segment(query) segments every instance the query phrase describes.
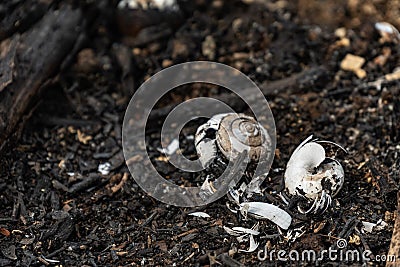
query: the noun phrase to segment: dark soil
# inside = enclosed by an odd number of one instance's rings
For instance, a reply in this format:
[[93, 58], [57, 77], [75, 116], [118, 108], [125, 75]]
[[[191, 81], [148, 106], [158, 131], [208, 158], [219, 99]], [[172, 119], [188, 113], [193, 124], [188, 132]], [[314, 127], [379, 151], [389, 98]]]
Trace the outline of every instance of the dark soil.
[[[43, 266], [47, 265], [72, 266], [173, 266], [242, 265], [284, 266], [284, 262], [257, 260], [257, 252], [266, 246], [271, 250], [323, 250], [334, 246], [338, 237], [348, 240], [348, 249], [369, 250], [375, 255], [385, 255], [388, 251], [393, 229], [399, 181], [400, 143], [400, 80], [383, 81], [380, 87], [370, 84], [400, 67], [400, 44], [394, 39], [383, 41], [374, 27], [374, 22], [387, 21], [399, 28], [399, 3], [395, 1], [374, 1], [363, 3], [356, 1], [270, 1], [213, 1], [196, 1], [191, 10], [168, 26], [158, 24], [145, 34], [127, 36], [118, 32], [122, 26], [106, 21], [95, 21], [93, 36], [84, 49], [79, 52], [72, 66], [62, 72], [46, 86], [24, 128], [20, 140], [11, 142], [1, 157], [0, 188], [0, 266]], [[125, 109], [132, 94], [147, 78], [168, 66], [194, 60], [213, 60], [239, 69], [263, 87], [275, 81], [282, 81], [280, 92], [266, 95], [275, 118], [277, 133], [277, 148], [272, 169], [263, 185], [269, 195], [261, 200], [280, 202], [275, 193], [281, 189], [284, 170], [289, 157], [298, 144], [310, 135], [335, 142], [346, 148], [349, 153], [336, 154], [345, 169], [345, 183], [329, 210], [321, 216], [309, 217], [300, 216], [292, 209], [295, 217], [291, 229], [305, 232], [294, 241], [278, 233], [276, 226], [267, 221], [260, 221], [259, 249], [252, 253], [237, 253], [236, 249], [248, 249], [248, 242], [241, 243], [224, 231], [223, 226], [251, 227], [257, 220], [246, 221], [226, 208], [227, 197], [200, 209], [181, 208], [165, 205], [147, 195], [131, 177], [122, 154], [121, 129]], [[190, 97], [219, 95], [224, 90], [194, 85], [177, 90], [164, 98], [159, 107], [180, 103]], [[157, 158], [158, 132], [162, 124], [158, 120], [149, 123], [148, 147], [160, 172], [171, 177], [178, 183], [182, 176], [172, 167]], [[340, 63], [347, 53], [364, 57], [366, 77], [360, 79], [354, 72], [341, 70]], [[383, 230], [370, 233], [361, 232], [361, 221], [376, 222], [382, 218], [388, 225]], [[211, 54], [203, 54], [202, 43], [211, 35], [216, 45]], [[212, 218], [204, 219], [186, 215], [195, 210], [206, 211]], [[98, 170], [98, 165], [107, 162], [111, 165], [110, 174], [102, 175]], [[342, 45], [342, 40], [334, 31], [343, 26], [349, 45]], [[315, 75], [300, 75], [294, 84], [290, 77], [311, 69], [318, 69]], [[349, 263], [325, 259], [320, 264], [324, 266], [336, 266]], [[193, 134], [197, 124], [187, 126], [186, 132]], [[188, 156], [194, 151], [193, 144], [187, 143]], [[294, 265], [315, 265], [306, 261]]]

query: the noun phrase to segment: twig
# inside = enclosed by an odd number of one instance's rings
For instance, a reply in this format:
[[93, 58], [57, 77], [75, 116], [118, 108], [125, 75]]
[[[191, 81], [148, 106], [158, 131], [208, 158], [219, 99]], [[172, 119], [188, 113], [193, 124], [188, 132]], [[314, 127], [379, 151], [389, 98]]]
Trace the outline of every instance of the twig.
[[79, 34], [80, 28], [79, 26], [83, 20], [83, 16], [81, 11], [64, 6], [58, 10], [49, 11], [45, 16], [28, 31], [20, 35], [15, 35], [2, 43], [2, 50], [6, 51], [1, 55], [0, 76], [6, 75], [7, 79], [2, 79], [0, 86], [0, 149], [4, 146], [8, 137], [14, 133], [17, 126], [21, 121], [22, 116], [26, 112], [45, 82], [55, 74], [63, 60], [73, 46]]
[[72, 194], [80, 192], [94, 185], [98, 185], [100, 183], [101, 179], [101, 178], [99, 175], [95, 174], [90, 174], [89, 176], [85, 178], [81, 181], [77, 183], [72, 185], [68, 190], [68, 192]]
[[113, 194], [120, 190], [128, 179], [128, 173], [124, 173], [124, 174], [120, 182], [120, 184], [119, 182], [116, 186], [115, 184], [111, 189], [112, 193]]
[[175, 237], [178, 238], [185, 236], [189, 234], [198, 232], [198, 229], [193, 229], [189, 230], [180, 234], [179, 234]]

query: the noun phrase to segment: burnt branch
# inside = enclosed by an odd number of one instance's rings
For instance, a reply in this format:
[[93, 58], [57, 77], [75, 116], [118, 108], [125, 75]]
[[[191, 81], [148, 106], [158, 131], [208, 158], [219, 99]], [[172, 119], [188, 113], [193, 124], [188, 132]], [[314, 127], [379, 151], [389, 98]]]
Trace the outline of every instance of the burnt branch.
[[1, 43], [2, 52], [0, 56], [0, 147], [3, 148], [6, 140], [16, 129], [16, 127], [39, 91], [42, 86], [56, 73], [64, 59], [73, 48], [81, 30], [79, 26], [82, 21], [82, 14], [80, 10], [75, 10], [66, 6], [56, 10], [51, 10], [36, 24], [32, 28], [21, 35], [16, 34]]

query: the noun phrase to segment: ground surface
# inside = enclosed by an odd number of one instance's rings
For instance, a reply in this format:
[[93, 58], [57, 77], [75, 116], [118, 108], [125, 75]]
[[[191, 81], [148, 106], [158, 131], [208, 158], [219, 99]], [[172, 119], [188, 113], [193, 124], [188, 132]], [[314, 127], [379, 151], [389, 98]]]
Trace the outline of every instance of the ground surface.
[[[257, 253], [237, 253], [236, 249], [248, 249], [248, 242], [241, 243], [225, 232], [222, 226], [252, 226], [255, 221], [244, 221], [226, 208], [226, 197], [201, 209], [212, 217], [205, 220], [186, 215], [194, 210], [167, 206], [146, 195], [131, 178], [122, 156], [121, 139], [121, 126], [125, 109], [133, 90], [154, 73], [172, 64], [195, 60], [214, 60], [239, 69], [259, 84], [266, 84], [318, 67], [315, 75], [306, 75], [277, 94], [267, 96], [275, 119], [277, 131], [277, 151], [272, 170], [264, 186], [269, 194], [280, 190], [285, 166], [292, 152], [299, 143], [311, 134], [341, 144], [350, 152], [337, 155], [345, 168], [346, 180], [331, 209], [322, 216], [311, 218], [295, 218], [292, 228], [301, 228], [304, 233], [294, 241], [277, 234], [276, 227], [267, 221], [261, 221], [260, 248], [292, 250], [326, 249], [335, 244], [337, 238], [345, 238], [349, 243], [348, 248], [360, 251], [371, 250], [374, 255], [384, 255], [388, 250], [393, 227], [397, 188], [399, 183], [400, 81], [383, 82], [381, 86], [369, 84], [400, 67], [400, 45], [390, 40], [382, 41], [373, 23], [383, 20], [400, 27], [395, 1], [363, 3], [356, 1], [325, 2], [299, 1], [291, 3], [284, 1], [246, 4], [239, 1], [214, 1], [197, 5], [195, 13], [184, 19], [173, 33], [159, 29], [164, 35], [154, 41], [144, 38], [140, 45], [122, 37], [109, 25], [100, 25], [90, 45], [80, 52], [74, 65], [58, 77], [42, 95], [35, 111], [25, 127], [20, 141], [2, 157], [0, 179], [0, 266], [37, 266], [55, 264], [66, 266], [183, 265], [276, 265], [268, 260], [263, 262], [257, 259]], [[360, 78], [355, 73], [340, 69], [341, 60], [350, 52], [367, 60], [363, 67], [367, 76]], [[160, 107], [171, 102], [178, 103], [186, 97], [217, 94], [218, 90], [205, 91], [194, 87], [181, 90], [165, 98]], [[380, 231], [362, 234], [360, 221], [376, 222], [381, 218], [389, 225]], [[174, 170], [159, 159], [159, 169], [177, 180]], [[98, 165], [109, 161], [112, 169], [108, 175], [98, 173]], [[156, 151], [157, 142], [155, 134], [149, 138], [149, 151]], [[131, 71], [124, 61], [130, 54], [133, 62]], [[323, 260], [323, 266], [334, 266], [340, 263]]]

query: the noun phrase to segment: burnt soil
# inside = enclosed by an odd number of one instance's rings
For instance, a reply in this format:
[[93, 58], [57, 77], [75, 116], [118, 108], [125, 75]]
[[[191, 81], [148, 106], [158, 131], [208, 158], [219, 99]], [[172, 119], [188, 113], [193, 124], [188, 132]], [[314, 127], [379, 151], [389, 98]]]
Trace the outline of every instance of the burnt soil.
[[[119, 33], [117, 23], [96, 22], [90, 42], [79, 52], [73, 65], [61, 73], [48, 84], [36, 103], [19, 139], [2, 155], [0, 179], [0, 266], [43, 266], [48, 265], [85, 266], [190, 266], [235, 266], [246, 265], [281, 266], [283, 262], [257, 260], [257, 252], [266, 246], [271, 250], [322, 250], [334, 246], [338, 238], [347, 239], [349, 249], [372, 251], [373, 255], [384, 255], [388, 251], [393, 228], [399, 182], [400, 144], [400, 80], [383, 81], [379, 87], [371, 83], [400, 67], [400, 45], [394, 38], [383, 40], [374, 27], [375, 22], [386, 21], [400, 27], [397, 1], [374, 1], [362, 3], [355, 1], [286, 1], [253, 3], [215, 0], [211, 1], [195, 1], [194, 8], [171, 27], [157, 25], [140, 38]], [[122, 153], [121, 130], [125, 109], [132, 94], [143, 81], [167, 66], [194, 60], [213, 60], [237, 68], [258, 84], [266, 85], [274, 81], [282, 81], [283, 89], [266, 95], [276, 122], [277, 144], [272, 170], [263, 185], [267, 196], [260, 200], [282, 204], [274, 192], [281, 190], [285, 166], [293, 150], [309, 135], [338, 143], [348, 150], [347, 154], [332, 149], [345, 169], [345, 183], [329, 210], [321, 216], [299, 216], [293, 207], [294, 220], [291, 228], [304, 233], [294, 240], [279, 234], [275, 225], [267, 221], [260, 221], [259, 249], [252, 253], [237, 252], [238, 249], [248, 249], [248, 242], [241, 243], [224, 231], [223, 226], [251, 227], [257, 220], [247, 220], [226, 208], [227, 197], [200, 209], [183, 208], [165, 205], [149, 196], [137, 185], [127, 169]], [[185, 184], [186, 177], [166, 163], [158, 152], [160, 121], [153, 121], [149, 127], [148, 148], [159, 171], [178, 184]], [[159, 107], [200, 96], [213, 96], [222, 92], [218, 89], [194, 84], [174, 92], [159, 102]], [[351, 71], [342, 70], [340, 64], [347, 53], [365, 58], [363, 67], [367, 75], [361, 79]], [[361, 231], [361, 221], [376, 222], [382, 218], [388, 225], [384, 229], [370, 233]], [[194, 154], [194, 146], [184, 137], [194, 133], [197, 123], [188, 126], [182, 137], [187, 155]], [[110, 174], [102, 175], [98, 170], [99, 164], [107, 162], [111, 165]], [[205, 52], [202, 46], [207, 36], [211, 36], [216, 45]], [[210, 219], [187, 216], [193, 210], [209, 213]], [[320, 264], [324, 266], [336, 266], [349, 263], [325, 259]], [[300, 74], [295, 83], [288, 78]], [[300, 265], [315, 265], [308, 262], [294, 262]], [[314, 69], [315, 73], [301, 75], [305, 71]]]

